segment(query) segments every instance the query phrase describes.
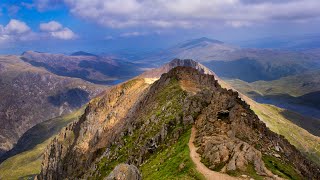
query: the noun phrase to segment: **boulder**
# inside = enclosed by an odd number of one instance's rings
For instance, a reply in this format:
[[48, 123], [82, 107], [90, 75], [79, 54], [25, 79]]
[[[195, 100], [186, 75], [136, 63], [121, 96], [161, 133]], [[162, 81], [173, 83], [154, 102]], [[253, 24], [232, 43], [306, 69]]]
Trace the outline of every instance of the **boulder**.
[[141, 180], [142, 178], [142, 177], [137, 167], [133, 165], [123, 164], [118, 164], [114, 169], [104, 180]]

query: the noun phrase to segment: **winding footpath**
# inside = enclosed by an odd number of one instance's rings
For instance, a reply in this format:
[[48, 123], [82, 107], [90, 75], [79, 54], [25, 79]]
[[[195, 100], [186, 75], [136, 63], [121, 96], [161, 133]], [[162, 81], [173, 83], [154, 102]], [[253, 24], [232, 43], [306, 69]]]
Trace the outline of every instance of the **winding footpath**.
[[196, 166], [197, 171], [201, 173], [207, 180], [236, 180], [239, 178], [232, 177], [226, 174], [221, 173], [214, 171], [211, 170], [204, 165], [200, 160], [201, 160], [200, 155], [196, 152], [197, 150], [193, 143], [195, 138], [196, 130], [193, 126], [192, 128], [191, 135], [188, 145], [190, 150], [190, 156], [192, 160]]

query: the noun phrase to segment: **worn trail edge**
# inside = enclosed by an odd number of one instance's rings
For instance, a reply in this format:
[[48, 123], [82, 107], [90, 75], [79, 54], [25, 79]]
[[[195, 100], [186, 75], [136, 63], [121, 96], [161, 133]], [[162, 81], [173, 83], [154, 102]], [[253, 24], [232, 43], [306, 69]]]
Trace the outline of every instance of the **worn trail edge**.
[[200, 160], [201, 160], [200, 155], [196, 152], [197, 148], [194, 146], [193, 142], [195, 138], [196, 131], [195, 127], [192, 127], [191, 134], [191, 136], [188, 144], [190, 151], [190, 156], [192, 160], [196, 166], [197, 171], [201, 173], [207, 180], [234, 180], [239, 179], [226, 175], [228, 174], [225, 174], [213, 171], [206, 167]]

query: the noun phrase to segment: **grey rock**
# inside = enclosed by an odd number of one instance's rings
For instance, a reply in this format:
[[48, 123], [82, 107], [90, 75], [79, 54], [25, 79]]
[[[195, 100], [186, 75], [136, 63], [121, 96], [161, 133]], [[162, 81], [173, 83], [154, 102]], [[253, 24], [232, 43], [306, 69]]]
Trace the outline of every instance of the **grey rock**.
[[114, 169], [104, 180], [141, 180], [142, 178], [142, 177], [137, 167], [133, 165], [123, 164], [118, 164]]

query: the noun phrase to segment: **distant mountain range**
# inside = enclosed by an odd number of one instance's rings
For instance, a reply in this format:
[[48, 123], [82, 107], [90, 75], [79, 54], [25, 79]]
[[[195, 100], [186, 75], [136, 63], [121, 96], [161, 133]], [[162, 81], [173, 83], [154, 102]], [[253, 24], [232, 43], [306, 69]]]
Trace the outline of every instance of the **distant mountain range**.
[[267, 81], [279, 79], [279, 78], [302, 73], [320, 68], [320, 54], [318, 50], [298, 51], [246, 48], [242, 48], [219, 41], [203, 37], [198, 39], [189, 40], [178, 44], [159, 52], [140, 55], [143, 59], [136, 60], [135, 58], [126, 61], [116, 56], [99, 56], [87, 52], [81, 51], [73, 53], [69, 56], [67, 55], [43, 53], [28, 51], [22, 54], [22, 59], [27, 62], [33, 65], [43, 67], [55, 74], [64, 76], [77, 77], [94, 83], [105, 84], [116, 84], [142, 73], [147, 68], [152, 68], [157, 67], [175, 58], [186, 59], [194, 59], [205, 65], [223, 78], [239, 79], [248, 82], [263, 80]]
[[206, 38], [200, 38], [198, 39], [190, 40], [159, 52], [148, 56], [137, 62], [148, 64], [156, 67], [175, 58], [190, 59], [194, 59], [202, 63], [219, 75], [219, 77], [240, 79], [244, 81], [251, 82], [262, 80], [267, 80], [265, 81], [273, 80], [290, 75], [293, 75], [305, 72], [311, 69], [316, 69], [320, 68], [320, 57], [319, 53], [313, 53], [282, 50], [242, 48], [227, 44], [220, 41]]
[[319, 48], [320, 40], [320, 35], [318, 34], [305, 34], [307, 35], [293, 36], [287, 35], [275, 37], [270, 37], [260, 38], [252, 40], [248, 40], [237, 42], [240, 44], [245, 47], [258, 48], [264, 48], [281, 49], [286, 50], [301, 51], [311, 49]]
[[80, 78], [87, 81], [98, 84], [116, 84], [137, 75], [141, 72], [138, 65], [118, 59], [114, 59], [109, 57], [104, 57], [81, 51], [73, 53], [69, 56], [67, 55], [59, 54], [41, 53], [33, 51], [27, 51], [22, 54], [22, 60], [29, 63], [34, 66], [42, 67], [53, 73], [61, 76], [74, 77]]

